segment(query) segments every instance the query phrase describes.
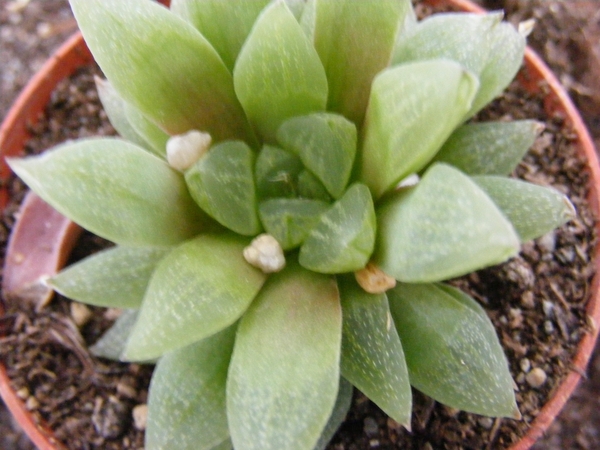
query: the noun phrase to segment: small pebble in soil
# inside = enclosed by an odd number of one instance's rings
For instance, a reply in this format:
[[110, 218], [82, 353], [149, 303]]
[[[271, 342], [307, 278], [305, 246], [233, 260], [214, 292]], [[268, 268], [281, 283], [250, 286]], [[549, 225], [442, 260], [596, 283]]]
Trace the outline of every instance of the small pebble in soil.
[[545, 316], [548, 318], [552, 318], [554, 315], [554, 304], [549, 301], [545, 300], [542, 302], [542, 306]]
[[555, 329], [553, 324], [551, 321], [547, 320], [548, 321], [544, 321], [544, 329], [547, 334], [553, 334]]
[[533, 292], [529, 291], [525, 291], [521, 297], [521, 302], [522, 306], [528, 309], [533, 309], [535, 305], [534, 297]]
[[526, 376], [526, 380], [529, 385], [534, 388], [538, 388], [542, 386], [546, 381], [547, 375], [543, 369], [536, 367], [529, 372]]
[[39, 408], [40, 407], [40, 403], [39, 402], [35, 397], [31, 396], [27, 398], [26, 403], [25, 405], [28, 410], [35, 410]]
[[529, 359], [527, 358], [522, 358], [520, 362], [520, 366], [521, 370], [525, 373], [529, 372], [531, 368], [531, 363]]
[[148, 412], [148, 408], [147, 404], [141, 404], [134, 407], [132, 411], [132, 415], [134, 423], [135, 428], [139, 430], [146, 430]]
[[483, 417], [478, 419], [478, 422], [480, 426], [487, 430], [491, 429], [493, 425], [494, 421], [492, 418], [488, 417]]
[[77, 302], [71, 302], [70, 309], [70, 313], [73, 320], [76, 325], [80, 328], [84, 326], [91, 319], [93, 314], [89, 307], [81, 303]]
[[92, 422], [97, 433], [101, 436], [108, 439], [113, 439], [119, 437], [124, 431], [129, 421], [127, 420], [128, 412], [126, 406], [122, 403], [114, 396], [110, 396], [107, 402], [102, 397], [97, 397], [92, 416]]
[[364, 431], [367, 436], [372, 437], [377, 436], [379, 433], [379, 428], [377, 422], [371, 417], [366, 417], [364, 420], [364, 428], [363, 426]]

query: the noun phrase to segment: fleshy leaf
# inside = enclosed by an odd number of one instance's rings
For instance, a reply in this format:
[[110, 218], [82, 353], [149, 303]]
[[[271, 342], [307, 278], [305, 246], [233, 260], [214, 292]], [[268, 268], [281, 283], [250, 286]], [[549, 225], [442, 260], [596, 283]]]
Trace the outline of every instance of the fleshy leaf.
[[513, 383], [505, 356], [492, 324], [485, 312], [478, 303], [459, 290], [442, 284], [400, 284], [387, 293], [392, 314], [405, 352], [411, 383], [414, 387], [438, 401], [453, 408], [489, 416], [520, 417], [513, 392]]
[[154, 371], [150, 385], [148, 403], [148, 420], [145, 439], [145, 449], [212, 450], [229, 438], [226, 409], [226, 386], [227, 372], [235, 338], [236, 326], [232, 326], [208, 338], [165, 354], [159, 361]]
[[134, 144], [119, 139], [105, 138], [95, 138], [66, 143], [35, 157], [7, 160], [10, 166], [23, 181], [44, 200], [61, 213], [95, 234], [122, 245], [135, 246], [162, 246], [176, 244], [197, 234], [209, 220], [200, 210], [190, 196], [181, 174], [171, 168], [163, 161]]
[[519, 180], [496, 176], [477, 176], [472, 179], [487, 193], [513, 225], [522, 242], [525, 242], [543, 235], [566, 222], [575, 218], [576, 214], [574, 206], [565, 195], [552, 188], [540, 186]]
[[437, 163], [429, 169], [416, 187], [402, 190], [389, 198], [377, 212], [378, 236], [374, 260], [384, 272], [403, 282], [427, 282], [444, 280], [466, 274], [476, 270], [503, 262], [518, 253], [520, 246], [518, 237], [512, 226], [488, 196], [467, 176], [448, 165]]
[[301, 197], [328, 202], [332, 201], [332, 199], [324, 185], [320, 182], [318, 178], [309, 171], [305, 169], [298, 174], [297, 188], [298, 194]]
[[357, 285], [352, 276], [347, 276], [339, 280], [342, 301], [343, 319], [341, 370], [342, 375], [382, 409], [386, 414], [409, 429], [412, 407], [412, 396], [404, 353], [401, 342], [393, 322], [386, 294], [369, 294]]
[[251, 142], [254, 138], [241, 106], [235, 96], [231, 74], [213, 47], [194, 27], [162, 6], [146, 0], [71, 0], [70, 4], [86, 42], [103, 72], [123, 99], [137, 108], [147, 117], [171, 135], [183, 133], [193, 129], [209, 132], [215, 142], [227, 139], [242, 139]]
[[250, 236], [258, 234], [262, 229], [258, 217], [256, 191], [254, 179], [254, 164], [255, 156], [251, 149], [244, 143], [240, 141], [227, 141], [212, 147], [208, 153], [186, 172], [185, 179], [192, 197], [202, 209], [221, 224], [237, 233]]
[[194, 1], [184, 0], [172, 0], [170, 8], [177, 15], [191, 23], [212, 45], [219, 54], [228, 68], [232, 71], [237, 57], [254, 23], [262, 9], [268, 4], [270, 0], [243, 0], [239, 1], [207, 0]]
[[277, 132], [277, 140], [283, 148], [298, 155], [306, 168], [316, 175], [334, 198], [340, 198], [343, 193], [350, 177], [356, 152], [357, 140], [357, 133], [356, 126], [342, 116], [328, 113], [317, 113], [306, 116], [295, 117], [284, 122]]
[[352, 403], [353, 387], [349, 382], [342, 377], [340, 377], [337, 399], [328, 422], [322, 432], [318, 441], [313, 450], [325, 450], [325, 449], [345, 419]]
[[339, 379], [339, 365], [342, 319], [338, 290], [334, 278], [308, 271], [292, 263], [269, 279], [240, 322], [227, 382], [227, 410], [231, 436], [236, 450], [258, 449], [262, 450], [305, 449], [314, 447], [328, 421], [336, 401]]
[[128, 121], [134, 129], [147, 143], [146, 147], [149, 147], [152, 152], [163, 159], [166, 159], [166, 145], [169, 138], [169, 135], [162, 130], [154, 123], [141, 113], [137, 108], [130, 104], [125, 102], [124, 105], [124, 111]]
[[444, 60], [432, 60], [405, 64], [386, 70], [375, 78], [365, 121], [365, 134], [361, 156], [361, 168], [360, 179], [368, 185], [374, 197], [378, 198], [391, 189], [403, 178], [422, 169], [432, 158], [452, 132], [462, 121], [463, 116], [470, 108], [478, 87], [477, 79], [455, 62]]
[[266, 232], [273, 236], [280, 244], [285, 251], [299, 246], [305, 239], [311, 230], [319, 221], [320, 217], [330, 206], [326, 203], [318, 200], [302, 199], [294, 199], [276, 198], [262, 202], [259, 206], [259, 211], [261, 220]]
[[444, 162], [452, 165], [464, 172], [471, 175], [508, 175], [514, 170], [527, 151], [533, 144], [542, 127], [539, 122], [531, 120], [520, 120], [522, 121], [474, 123], [463, 125], [454, 132], [445, 143], [435, 158], [436, 161]]
[[92, 255], [68, 267], [47, 281], [54, 290], [68, 298], [92, 305], [107, 307], [132, 308], [139, 308], [141, 304], [150, 278], [157, 264], [169, 252], [171, 248], [159, 247], [129, 247], [117, 246]]
[[390, 0], [368, 1], [344, 0], [316, 0], [315, 13], [314, 44], [325, 69], [329, 86], [328, 110], [342, 114], [359, 126], [362, 124], [368, 101], [373, 77], [389, 65], [399, 27], [410, 6], [410, 0]]
[[322, 273], [338, 273], [358, 270], [364, 267], [372, 254], [375, 240], [376, 220], [373, 202], [367, 187], [358, 183], [351, 186], [341, 199], [336, 202], [330, 210], [321, 215], [320, 220], [311, 231], [301, 248], [299, 259], [301, 266]]
[[265, 145], [258, 154], [255, 167], [256, 183], [259, 198], [264, 199], [276, 197], [295, 197], [297, 193], [297, 182], [298, 175], [303, 169], [302, 163], [296, 155], [274, 146]]
[[118, 361], [124, 350], [128, 338], [133, 328], [139, 312], [137, 309], [125, 309], [115, 321], [111, 327], [98, 339], [94, 345], [90, 347], [90, 352], [96, 356]]
[[324, 110], [326, 105], [328, 88], [324, 69], [315, 50], [285, 3], [278, 1], [267, 7], [259, 17], [239, 56], [234, 69], [234, 79], [235, 91], [250, 121], [261, 136], [268, 142], [274, 143], [276, 132], [282, 122], [291, 117]]
[[248, 244], [247, 240], [228, 234], [215, 235], [202, 235], [177, 247], [159, 263], [150, 282], [134, 329], [123, 356], [124, 360], [148, 360], [156, 358], [166, 352], [189, 344], [212, 335], [235, 322], [245, 311], [260, 289], [266, 277], [262, 272], [249, 265], [242, 256], [244, 247]]

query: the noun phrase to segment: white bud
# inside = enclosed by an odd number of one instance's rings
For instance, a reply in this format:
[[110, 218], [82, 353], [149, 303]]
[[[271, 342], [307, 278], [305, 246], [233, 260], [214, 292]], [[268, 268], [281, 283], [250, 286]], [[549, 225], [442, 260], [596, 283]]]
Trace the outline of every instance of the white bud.
[[181, 171], [187, 170], [207, 152], [211, 145], [212, 141], [210, 134], [201, 132], [196, 130], [192, 130], [183, 134], [170, 137], [166, 144], [167, 160], [170, 166]]
[[284, 254], [280, 244], [274, 237], [268, 234], [261, 234], [254, 239], [249, 246], [244, 249], [243, 254], [246, 261], [253, 266], [258, 268], [265, 273], [272, 273], [277, 272], [283, 269], [286, 263]]

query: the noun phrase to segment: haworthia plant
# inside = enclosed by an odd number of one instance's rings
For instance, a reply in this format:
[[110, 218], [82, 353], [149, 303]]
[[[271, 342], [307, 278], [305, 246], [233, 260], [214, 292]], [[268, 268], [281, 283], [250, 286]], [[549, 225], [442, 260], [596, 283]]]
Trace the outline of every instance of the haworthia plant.
[[358, 1], [354, 0], [172, 0], [170, 10], [150, 0], [70, 0], [87, 43], [108, 79], [97, 83], [109, 119], [123, 138], [88, 139], [61, 145], [41, 156], [8, 160], [14, 171], [49, 204], [81, 225], [117, 245], [71, 267], [47, 281], [60, 293], [89, 304], [123, 308], [123, 313], [91, 349], [99, 357], [157, 363], [150, 389], [145, 449], [323, 450], [348, 410], [355, 385], [392, 418], [410, 430], [413, 387], [449, 406], [489, 416], [518, 418], [512, 379], [496, 333], [483, 308], [474, 299], [442, 282], [517, 256], [521, 242], [538, 237], [574, 217], [574, 208], [559, 191], [508, 178], [543, 127], [536, 121], [464, 123], [509, 84], [522, 62], [525, 38], [498, 14], [439, 14], [418, 22], [409, 0]]

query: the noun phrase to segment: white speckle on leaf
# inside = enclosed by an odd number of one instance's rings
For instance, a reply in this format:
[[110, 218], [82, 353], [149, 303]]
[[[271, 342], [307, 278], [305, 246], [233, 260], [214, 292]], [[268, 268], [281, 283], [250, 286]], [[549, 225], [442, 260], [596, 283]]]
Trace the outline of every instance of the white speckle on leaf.
[[172, 136], [166, 143], [167, 160], [170, 166], [178, 170], [184, 171], [191, 167], [197, 161], [207, 152], [211, 145], [212, 141], [210, 134], [201, 132], [196, 130], [193, 130], [183, 134]]
[[285, 267], [285, 257], [281, 246], [277, 240], [272, 236], [268, 234], [261, 234], [254, 239], [249, 246], [244, 249], [243, 255], [248, 263], [260, 269], [265, 273], [272, 273], [280, 271]]

